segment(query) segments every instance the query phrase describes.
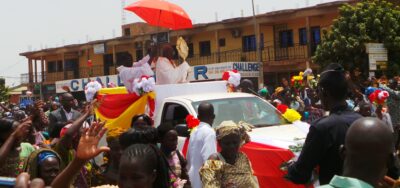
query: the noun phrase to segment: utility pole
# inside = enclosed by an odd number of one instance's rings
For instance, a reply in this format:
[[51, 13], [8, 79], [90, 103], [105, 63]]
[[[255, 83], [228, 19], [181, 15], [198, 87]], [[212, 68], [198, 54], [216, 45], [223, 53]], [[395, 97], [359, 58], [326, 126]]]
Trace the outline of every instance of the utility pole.
[[259, 27], [257, 23], [255, 11], [254, 0], [252, 0], [253, 19], [254, 25], [255, 34], [256, 42], [256, 46], [255, 46], [257, 51], [256, 54], [257, 61], [259, 64], [259, 72], [258, 87], [260, 88], [264, 87], [264, 73], [262, 57], [260, 40], [260, 36]]

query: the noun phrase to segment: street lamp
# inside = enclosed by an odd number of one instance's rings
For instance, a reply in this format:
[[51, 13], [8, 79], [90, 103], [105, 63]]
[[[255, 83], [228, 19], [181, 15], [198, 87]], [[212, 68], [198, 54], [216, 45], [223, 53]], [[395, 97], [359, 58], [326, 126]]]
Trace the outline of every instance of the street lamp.
[[252, 0], [253, 19], [254, 28], [255, 32], [256, 44], [256, 47], [255, 45], [257, 51], [256, 54], [257, 61], [259, 64], [259, 75], [258, 84], [259, 88], [265, 87], [264, 86], [264, 72], [262, 58], [261, 49], [260, 38], [260, 34], [256, 18], [255, 8], [254, 4], [254, 0]]

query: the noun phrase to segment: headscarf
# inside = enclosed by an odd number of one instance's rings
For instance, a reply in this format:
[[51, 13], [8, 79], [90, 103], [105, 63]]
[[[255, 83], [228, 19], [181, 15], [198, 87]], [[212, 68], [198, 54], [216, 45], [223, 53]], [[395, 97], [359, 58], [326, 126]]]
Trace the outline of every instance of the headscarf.
[[216, 129], [216, 134], [217, 140], [221, 140], [222, 139], [226, 136], [233, 134], [239, 135], [240, 136], [241, 142], [242, 145], [246, 143], [250, 142], [250, 137], [247, 133], [249, 130], [250, 132], [253, 127], [253, 126], [249, 124], [242, 121], [240, 121], [237, 125], [235, 122], [231, 121], [223, 121]]
[[39, 165], [43, 163], [44, 160], [51, 157], [55, 157], [59, 161], [60, 167], [61, 170], [63, 166], [61, 158], [56, 152], [50, 149], [41, 148], [43, 149], [34, 150], [26, 160], [25, 164], [24, 171], [30, 174], [31, 179], [38, 178], [39, 173], [38, 170]]
[[37, 158], [38, 158], [37, 164], [38, 163], [40, 165], [47, 159], [52, 157], [57, 158], [56, 154], [53, 152], [48, 151], [44, 151], [40, 153], [39, 153]]
[[282, 87], [277, 87], [275, 90], [275, 94], [278, 94], [284, 91], [284, 88]]
[[120, 135], [125, 132], [126, 132], [126, 129], [121, 128], [119, 127], [115, 127], [117, 128], [113, 128], [108, 130], [106, 139], [108, 143], [109, 143], [114, 140], [118, 140]]

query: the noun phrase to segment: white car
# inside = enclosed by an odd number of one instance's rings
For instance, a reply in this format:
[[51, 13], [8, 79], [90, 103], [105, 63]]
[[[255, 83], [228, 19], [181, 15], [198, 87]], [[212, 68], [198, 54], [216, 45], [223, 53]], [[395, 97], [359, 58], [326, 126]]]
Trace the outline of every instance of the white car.
[[197, 118], [197, 109], [200, 103], [205, 102], [212, 103], [216, 117], [214, 121], [213, 127], [217, 126], [223, 121], [228, 120], [232, 120], [236, 122], [243, 121], [256, 126], [249, 134], [252, 141], [244, 146], [242, 150], [249, 158], [252, 163], [253, 170], [258, 178], [261, 187], [298, 187], [283, 178], [285, 172], [280, 169], [281, 164], [297, 156], [308, 132], [309, 124], [298, 121], [292, 124], [283, 124], [284, 120], [276, 108], [266, 101], [254, 95], [245, 93], [237, 93], [216, 92], [212, 93], [205, 93], [189, 95], [183, 95], [163, 98], [158, 105], [157, 115], [155, 119], [155, 125], [158, 126], [162, 122], [170, 122], [175, 126], [179, 134], [178, 148], [182, 150], [185, 154], [188, 142], [186, 138], [188, 134], [185, 122], [186, 116], [190, 114]]

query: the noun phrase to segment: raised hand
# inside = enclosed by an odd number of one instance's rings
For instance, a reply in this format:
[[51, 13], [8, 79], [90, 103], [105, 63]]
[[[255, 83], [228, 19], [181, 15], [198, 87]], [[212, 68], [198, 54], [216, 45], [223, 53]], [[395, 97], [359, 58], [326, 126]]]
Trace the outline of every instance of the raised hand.
[[103, 147], [98, 147], [98, 144], [100, 140], [107, 130], [104, 126], [105, 122], [93, 122], [90, 127], [90, 128], [86, 129], [82, 135], [81, 136], [80, 140], [76, 154], [76, 157], [81, 160], [87, 161], [93, 158], [102, 152], [108, 152], [110, 149], [107, 147], [101, 146]]
[[37, 178], [31, 181], [30, 180], [30, 175], [28, 173], [24, 172], [25, 173], [21, 173], [16, 179], [15, 186], [13, 187], [18, 188], [44, 188], [45, 186], [45, 184], [43, 180]]
[[16, 140], [17, 141], [21, 141], [25, 139], [29, 133], [32, 125], [32, 121], [28, 119], [27, 119], [20, 124], [18, 126], [14, 131], [12, 134]]
[[85, 110], [84, 111], [85, 113], [89, 113], [89, 115], [93, 115], [94, 113], [94, 109], [97, 104], [97, 99], [93, 99], [95, 100], [92, 100], [89, 104], [85, 106]]

